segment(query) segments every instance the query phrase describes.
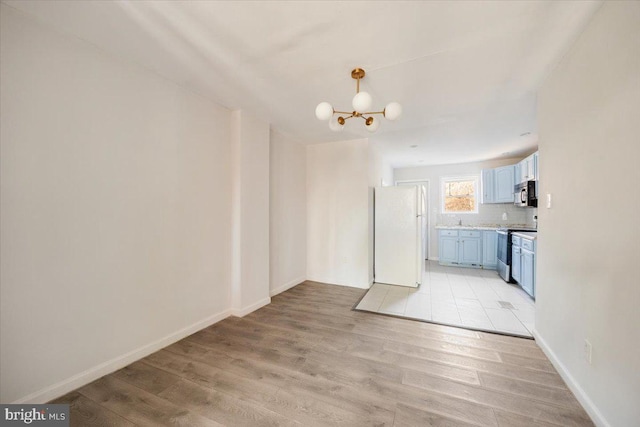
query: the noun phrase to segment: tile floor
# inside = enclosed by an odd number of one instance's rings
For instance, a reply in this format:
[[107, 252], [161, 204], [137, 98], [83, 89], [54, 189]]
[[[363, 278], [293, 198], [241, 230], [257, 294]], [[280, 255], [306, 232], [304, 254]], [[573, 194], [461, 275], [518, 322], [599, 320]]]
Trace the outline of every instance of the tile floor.
[[505, 283], [495, 271], [470, 268], [440, 266], [436, 261], [426, 261], [422, 284], [417, 288], [379, 284], [375, 283], [355, 308], [361, 310], [389, 314], [455, 326], [467, 327], [481, 330], [501, 332], [513, 335], [531, 337], [534, 326], [534, 300], [530, 297], [517, 285]]

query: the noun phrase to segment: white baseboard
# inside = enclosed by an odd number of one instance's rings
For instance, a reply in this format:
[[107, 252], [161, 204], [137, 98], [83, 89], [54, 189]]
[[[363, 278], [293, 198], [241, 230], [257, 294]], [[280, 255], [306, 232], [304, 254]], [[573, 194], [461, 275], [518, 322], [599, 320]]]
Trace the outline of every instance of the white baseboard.
[[306, 279], [304, 276], [290, 281], [270, 291], [270, 296], [272, 297], [289, 289], [305, 281]]
[[44, 403], [61, 396], [93, 381], [103, 376], [111, 373], [145, 357], [182, 339], [196, 332], [220, 321], [231, 315], [231, 310], [226, 310], [208, 317], [146, 345], [81, 372], [69, 378], [37, 391], [18, 399], [12, 403], [16, 404], [33, 403]]
[[580, 403], [596, 426], [601, 427], [610, 427], [610, 425], [586, 393], [549, 346], [535, 329], [533, 333], [536, 342], [543, 351]]
[[231, 312], [232, 315], [238, 317], [243, 317], [252, 312], [264, 306], [269, 304], [271, 302], [271, 298], [267, 297], [252, 304], [246, 307], [239, 309], [232, 309]]
[[439, 257], [433, 257], [429, 258], [430, 262], [431, 260], [434, 261], [439, 261]]

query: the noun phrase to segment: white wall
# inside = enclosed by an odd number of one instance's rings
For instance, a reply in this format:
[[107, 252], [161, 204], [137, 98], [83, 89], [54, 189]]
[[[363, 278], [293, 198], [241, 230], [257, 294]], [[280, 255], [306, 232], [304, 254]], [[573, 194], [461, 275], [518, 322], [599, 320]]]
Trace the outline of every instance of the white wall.
[[1, 177], [0, 356], [0, 401], [43, 401], [61, 394], [227, 315], [230, 296], [231, 163], [229, 112], [147, 71], [102, 53], [91, 45], [49, 29], [3, 5], [1, 9], [1, 105], [0, 140]]
[[375, 236], [375, 219], [374, 215], [375, 209], [375, 187], [393, 186], [393, 169], [389, 162], [385, 159], [377, 148], [370, 143], [369, 146], [369, 181], [368, 202], [369, 215], [368, 219], [369, 223], [368, 254], [370, 262], [369, 265], [369, 283], [373, 283], [374, 279]]
[[306, 276], [307, 228], [306, 161], [306, 147], [293, 138], [276, 131], [272, 130], [270, 145], [270, 287], [271, 296], [279, 293], [305, 280]]
[[370, 198], [369, 185], [370, 157], [368, 139], [361, 139], [310, 145], [307, 149], [307, 279], [334, 284], [366, 288], [370, 285], [369, 275], [371, 259], [369, 252], [370, 226]]
[[[552, 209], [539, 208], [539, 223], [536, 328], [538, 341], [550, 356], [598, 425], [625, 426], [637, 425], [640, 418], [640, 289], [637, 267], [640, 251], [639, 200], [636, 189], [639, 180], [640, 136], [640, 9], [639, 2], [605, 2], [564, 60], [543, 85], [539, 95], [539, 123], [541, 168], [541, 194], [552, 193]], [[584, 339], [591, 341], [593, 349], [591, 366], [583, 358]]]
[[379, 150], [369, 142], [369, 186], [373, 188], [383, 186], [394, 186], [394, 172], [393, 168], [387, 160], [382, 155]]
[[233, 256], [232, 279], [232, 306], [234, 315], [243, 316], [265, 305], [270, 302], [269, 289], [269, 139], [270, 133], [269, 124], [247, 111], [235, 110], [232, 114], [233, 186], [233, 225], [232, 248]]
[[[460, 218], [465, 225], [480, 224], [533, 224], [533, 216], [537, 211], [536, 209], [516, 207], [512, 204], [479, 204], [479, 212], [475, 214], [441, 214], [441, 188], [440, 181], [441, 177], [476, 175], [480, 179], [482, 169], [498, 167], [517, 163], [522, 159], [499, 159], [482, 162], [405, 168], [394, 169], [394, 181], [426, 180], [430, 183], [429, 211], [431, 228], [430, 233], [430, 255], [432, 259], [438, 257], [438, 242], [436, 225], [457, 225]], [[503, 213], [507, 213], [507, 220], [502, 219]], [[544, 162], [544, 158], [540, 158], [540, 162]]]

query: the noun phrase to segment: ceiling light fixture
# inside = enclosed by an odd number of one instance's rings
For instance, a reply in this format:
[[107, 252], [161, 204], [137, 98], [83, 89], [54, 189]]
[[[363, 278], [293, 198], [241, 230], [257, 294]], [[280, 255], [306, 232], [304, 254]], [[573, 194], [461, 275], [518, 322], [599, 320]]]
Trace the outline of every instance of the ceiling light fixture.
[[[352, 101], [353, 112], [336, 111], [331, 104], [327, 102], [321, 102], [316, 108], [315, 113], [317, 118], [324, 121], [329, 120], [329, 128], [334, 131], [342, 131], [347, 120], [354, 117], [359, 117], [365, 120], [366, 129], [371, 132], [375, 132], [380, 127], [380, 120], [376, 120], [371, 115], [381, 114], [389, 120], [393, 121], [400, 117], [402, 112], [402, 108], [400, 104], [396, 102], [392, 102], [387, 105], [384, 110], [375, 112], [367, 111], [371, 108], [372, 102], [372, 98], [370, 94], [364, 91], [360, 92], [360, 81], [366, 74], [364, 70], [360, 68], [355, 68], [351, 73], [351, 77], [357, 81], [356, 90], [356, 94]], [[338, 113], [339, 117], [333, 117]]]

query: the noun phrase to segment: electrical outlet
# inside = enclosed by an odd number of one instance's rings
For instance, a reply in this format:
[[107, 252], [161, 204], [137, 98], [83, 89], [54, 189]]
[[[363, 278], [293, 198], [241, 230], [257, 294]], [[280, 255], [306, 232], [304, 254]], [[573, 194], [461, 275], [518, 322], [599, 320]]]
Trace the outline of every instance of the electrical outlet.
[[592, 363], [592, 345], [589, 341], [585, 339], [584, 344], [584, 356], [586, 361], [590, 364]]

